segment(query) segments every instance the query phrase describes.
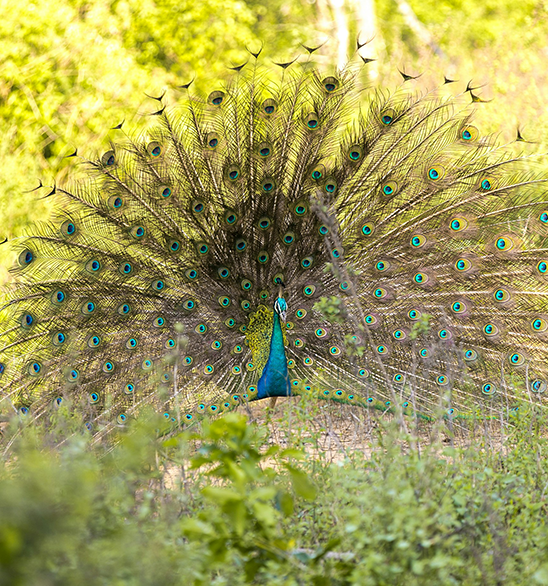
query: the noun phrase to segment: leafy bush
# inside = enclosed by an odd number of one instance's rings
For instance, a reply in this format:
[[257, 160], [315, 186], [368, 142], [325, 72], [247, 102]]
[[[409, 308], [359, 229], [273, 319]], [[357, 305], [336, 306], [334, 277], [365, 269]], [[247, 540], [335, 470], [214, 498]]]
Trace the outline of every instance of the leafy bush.
[[[547, 444], [539, 415], [531, 411], [500, 428], [483, 424], [456, 435], [448, 428], [421, 427], [414, 435], [405, 434], [375, 413], [360, 414], [362, 434], [354, 449], [325, 450], [322, 438], [339, 434], [337, 425], [349, 415], [330, 405], [310, 406], [287, 401], [282, 415], [276, 412], [261, 426], [233, 413], [167, 439], [157, 435], [158, 421], [136, 422], [121, 436], [118, 444], [107, 449], [84, 435], [74, 435], [56, 448], [50, 448], [52, 435], [31, 428], [23, 430], [0, 474], [0, 584], [20, 585], [89, 584], [111, 585], [300, 584], [418, 585], [429, 584], [548, 584], [548, 532], [546, 526], [546, 493], [548, 485], [548, 465], [543, 457]], [[371, 442], [363, 441], [368, 420]], [[437, 433], [452, 445], [432, 439]]]

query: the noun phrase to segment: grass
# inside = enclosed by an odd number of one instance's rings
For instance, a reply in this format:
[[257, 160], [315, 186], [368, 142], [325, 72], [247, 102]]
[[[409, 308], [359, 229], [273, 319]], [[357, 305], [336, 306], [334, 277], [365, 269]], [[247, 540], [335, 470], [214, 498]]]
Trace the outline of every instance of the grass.
[[[94, 444], [90, 436], [77, 431], [58, 448], [55, 431], [24, 426], [0, 474], [0, 584], [24, 585], [77, 584], [133, 585], [310, 584], [408, 585], [441, 584], [548, 584], [548, 532], [546, 526], [548, 479], [546, 415], [532, 407], [506, 422], [466, 422], [452, 429], [448, 423], [407, 425], [412, 432], [403, 432], [389, 414], [311, 401], [288, 399], [269, 411], [261, 402], [246, 416], [233, 412], [181, 433], [162, 437], [157, 432], [162, 423], [150, 417], [131, 423], [114, 445]], [[58, 423], [64, 434], [75, 423], [61, 411]]]

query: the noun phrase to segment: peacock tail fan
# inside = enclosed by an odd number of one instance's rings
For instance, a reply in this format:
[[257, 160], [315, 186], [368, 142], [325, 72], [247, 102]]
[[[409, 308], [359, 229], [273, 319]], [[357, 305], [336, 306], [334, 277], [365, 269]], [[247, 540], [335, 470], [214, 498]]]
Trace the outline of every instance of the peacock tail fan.
[[274, 73], [256, 65], [237, 72], [231, 81], [203, 98], [188, 91], [181, 110], [159, 109], [152, 129], [138, 139], [125, 138], [96, 160], [85, 160], [86, 179], [49, 189], [57, 204], [56, 216], [16, 242], [18, 262], [2, 315], [0, 346], [1, 403], [33, 419], [43, 417], [67, 399], [90, 430], [111, 429], [151, 406], [178, 424], [254, 400], [312, 392], [321, 398], [430, 417], [441, 411], [455, 417], [481, 412], [489, 416], [511, 408], [521, 399], [543, 402], [548, 378], [548, 202], [544, 194], [545, 177], [536, 172], [528, 156], [515, 156], [470, 125], [470, 111], [461, 98], [363, 91], [355, 67], [325, 77], [312, 67], [295, 65]]

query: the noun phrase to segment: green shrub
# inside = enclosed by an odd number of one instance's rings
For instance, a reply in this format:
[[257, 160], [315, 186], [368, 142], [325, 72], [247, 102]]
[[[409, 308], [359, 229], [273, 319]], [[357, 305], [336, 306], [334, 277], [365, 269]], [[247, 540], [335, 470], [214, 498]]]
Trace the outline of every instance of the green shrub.
[[[220, 584], [349, 585], [548, 584], [548, 533], [546, 525], [546, 496], [548, 489], [548, 465], [545, 459], [544, 416], [531, 411], [508, 422], [466, 422], [469, 429], [421, 423], [410, 435], [376, 412], [353, 412], [357, 433], [354, 445], [342, 436], [340, 425], [348, 424], [348, 409], [327, 404], [286, 401], [283, 410], [271, 413], [260, 425], [235, 412], [170, 437], [158, 434], [159, 420], [136, 421], [118, 437], [116, 445], [94, 442], [89, 435], [76, 433], [53, 448], [60, 436], [30, 426], [22, 428], [0, 471], [0, 585], [192, 585]], [[75, 423], [59, 417], [58, 426], [66, 432]], [[336, 449], [326, 450], [325, 437], [337, 438]]]

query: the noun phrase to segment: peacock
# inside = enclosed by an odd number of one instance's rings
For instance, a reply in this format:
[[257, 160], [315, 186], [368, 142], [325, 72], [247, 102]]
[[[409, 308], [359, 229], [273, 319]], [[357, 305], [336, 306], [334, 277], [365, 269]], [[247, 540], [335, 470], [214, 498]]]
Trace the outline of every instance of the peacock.
[[531, 159], [481, 133], [471, 122], [473, 112], [463, 100], [481, 101], [469, 87], [455, 98], [432, 92], [364, 90], [356, 64], [325, 76], [309, 61], [263, 67], [254, 53], [251, 64], [235, 68], [231, 78], [204, 96], [189, 84], [181, 85], [182, 105], [172, 111], [159, 96], [153, 123], [143, 135], [131, 138], [119, 124], [108, 152], [88, 160], [73, 153], [86, 177], [39, 190], [58, 201], [54, 217], [13, 242], [17, 261], [1, 314], [0, 355], [1, 402], [13, 412], [32, 420], [45, 418], [63, 402], [80, 415], [83, 425], [94, 432], [121, 427], [150, 405], [177, 426], [257, 400], [306, 394], [333, 401], [429, 418], [503, 414], [524, 400], [542, 404], [548, 381], [548, 201], [545, 194], [546, 177], [536, 170]]

